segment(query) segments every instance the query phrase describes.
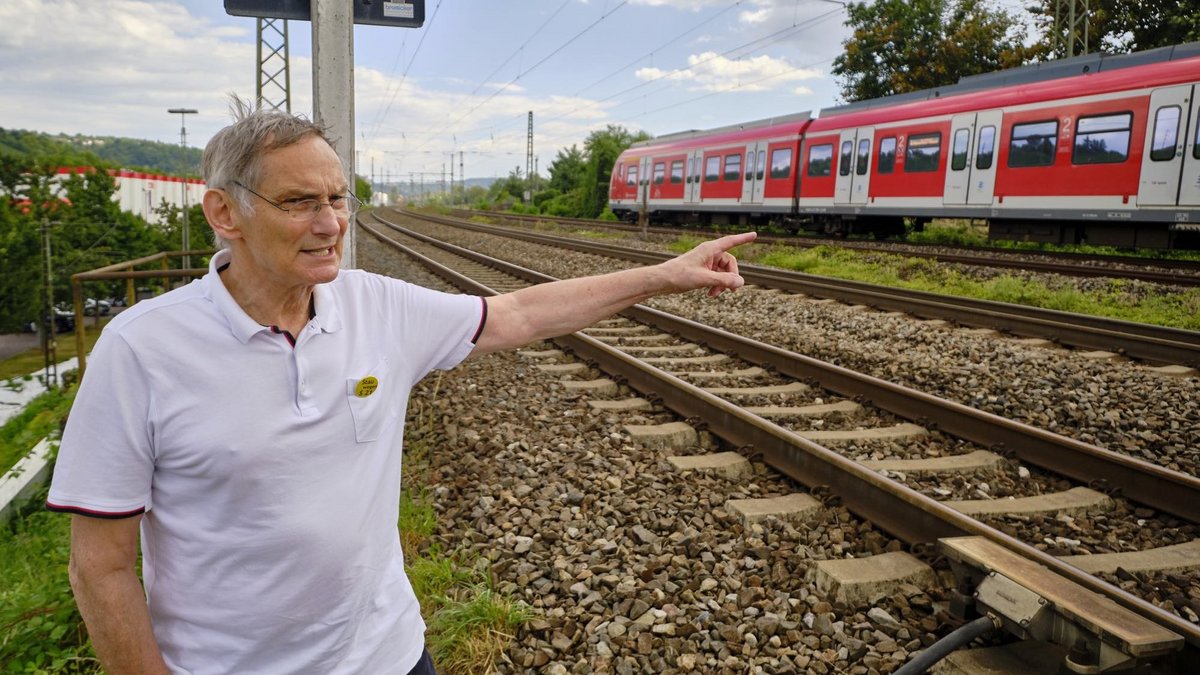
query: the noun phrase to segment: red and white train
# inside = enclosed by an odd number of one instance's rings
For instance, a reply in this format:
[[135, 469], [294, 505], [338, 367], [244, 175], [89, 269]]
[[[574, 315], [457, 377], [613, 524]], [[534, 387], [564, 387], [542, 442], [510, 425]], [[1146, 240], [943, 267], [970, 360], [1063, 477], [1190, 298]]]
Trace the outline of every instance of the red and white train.
[[634, 219], [644, 209], [653, 221], [755, 225], [767, 223], [834, 234], [867, 232], [882, 236], [904, 233], [906, 217], [920, 226], [934, 218], [986, 219], [991, 238], [1155, 248], [1200, 245], [1200, 42], [1190, 44], [1118, 56], [1092, 55], [967, 78], [952, 86], [825, 109], [814, 119], [809, 112], [709, 130], [677, 133], [634, 144], [619, 157], [612, 174], [609, 205], [618, 216]]

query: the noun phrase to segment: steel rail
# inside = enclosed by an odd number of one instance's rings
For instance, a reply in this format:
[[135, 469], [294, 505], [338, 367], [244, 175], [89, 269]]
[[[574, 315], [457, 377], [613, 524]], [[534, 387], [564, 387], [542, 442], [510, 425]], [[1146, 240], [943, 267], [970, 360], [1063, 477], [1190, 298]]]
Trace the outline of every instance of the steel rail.
[[[808, 487], [830, 486], [850, 510], [910, 544], [926, 544], [944, 537], [975, 535], [987, 538], [1185, 637], [1185, 657], [1200, 659], [1200, 628], [1088, 573], [948, 507], [904, 485], [891, 480], [805, 438], [580, 332], [554, 339], [555, 343], [623, 380], [634, 389], [657, 398], [665, 406], [683, 417], [702, 419], [706, 429]], [[552, 277], [428, 237], [373, 215], [376, 220], [412, 238], [533, 283], [549, 282]], [[489, 296], [496, 292], [430, 259], [433, 272], [465, 291]], [[674, 324], [656, 325], [656, 320], [670, 315], [637, 305], [624, 315], [637, 321], [641, 315], [663, 330]], [[364, 229], [383, 241], [421, 261], [429, 258], [389, 239], [360, 221]], [[672, 317], [698, 331], [709, 330], [704, 325]]]
[[[739, 265], [739, 271], [747, 283], [893, 311], [901, 311], [918, 317], [948, 320], [965, 325], [998, 329], [1021, 335], [1047, 338], [1072, 346], [1108, 351], [1153, 362], [1200, 366], [1200, 332], [1151, 325], [998, 302], [893, 288], [750, 265]], [[513, 230], [407, 211], [412, 216], [451, 226], [538, 243], [567, 247], [574, 250], [647, 264], [654, 264], [672, 258], [671, 254], [644, 251], [550, 235]]]

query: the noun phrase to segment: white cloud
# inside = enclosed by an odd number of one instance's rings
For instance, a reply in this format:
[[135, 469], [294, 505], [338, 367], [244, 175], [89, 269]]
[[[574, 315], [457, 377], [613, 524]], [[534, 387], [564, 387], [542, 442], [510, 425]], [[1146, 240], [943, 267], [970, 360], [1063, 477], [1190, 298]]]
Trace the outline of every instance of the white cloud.
[[692, 90], [716, 92], [737, 90], [750, 92], [765, 91], [782, 88], [787, 84], [821, 77], [820, 71], [809, 68], [797, 68], [785, 60], [764, 55], [745, 59], [730, 59], [712, 52], [688, 56], [689, 68], [669, 71], [656, 68], [642, 68], [635, 72], [636, 77], [645, 81], [664, 80], [690, 83]]
[[6, 26], [0, 41], [0, 87], [6, 94], [0, 98], [0, 126], [55, 132], [107, 134], [161, 140], [177, 138], [179, 119], [166, 114], [167, 107], [185, 106], [199, 109], [202, 114], [188, 119], [189, 135], [205, 138], [226, 122], [224, 96], [229, 90], [253, 97], [255, 52], [252, 23], [236, 35], [227, 27], [216, 27], [175, 3], [128, 0], [93, 2], [82, 0], [9, 0], [0, 7], [0, 25]]

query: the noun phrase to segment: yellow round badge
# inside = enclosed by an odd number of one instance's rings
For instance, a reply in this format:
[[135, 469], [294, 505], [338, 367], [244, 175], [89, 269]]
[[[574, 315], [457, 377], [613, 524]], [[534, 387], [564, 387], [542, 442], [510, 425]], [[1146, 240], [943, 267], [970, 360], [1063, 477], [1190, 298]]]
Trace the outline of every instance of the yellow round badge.
[[367, 376], [358, 381], [355, 388], [355, 393], [357, 397], [364, 398], [369, 396], [375, 392], [378, 387], [378, 379], [373, 376]]

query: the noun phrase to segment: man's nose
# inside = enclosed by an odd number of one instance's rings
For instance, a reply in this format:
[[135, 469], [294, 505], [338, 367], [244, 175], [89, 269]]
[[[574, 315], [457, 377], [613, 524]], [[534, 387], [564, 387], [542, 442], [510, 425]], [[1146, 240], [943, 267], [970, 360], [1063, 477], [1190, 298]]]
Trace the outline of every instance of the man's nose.
[[313, 233], [325, 236], [332, 236], [337, 234], [341, 230], [342, 225], [334, 210], [329, 205], [323, 205], [312, 221], [312, 229]]

